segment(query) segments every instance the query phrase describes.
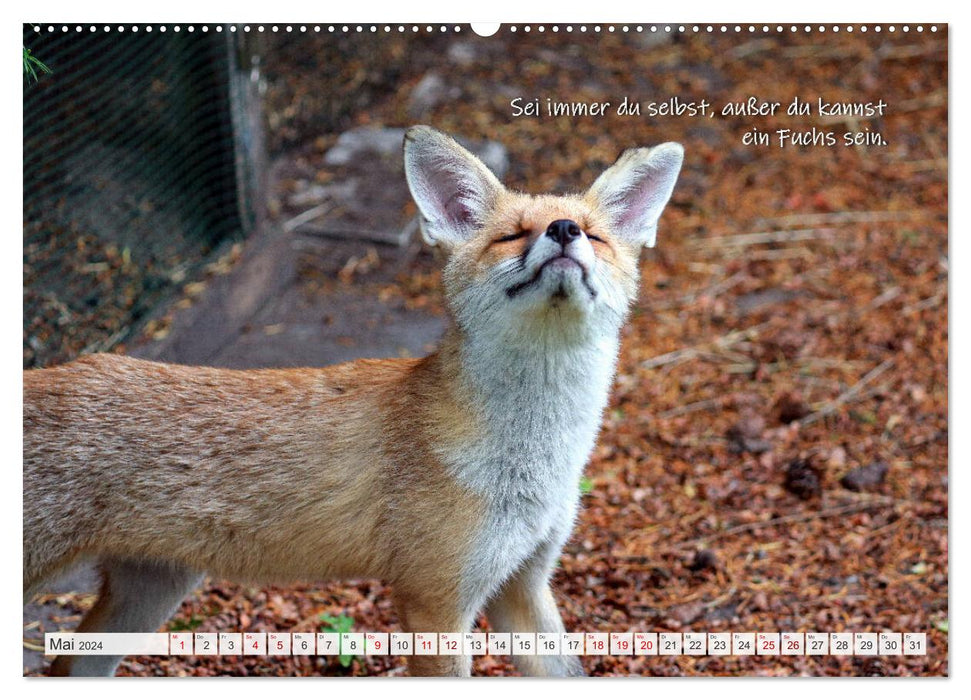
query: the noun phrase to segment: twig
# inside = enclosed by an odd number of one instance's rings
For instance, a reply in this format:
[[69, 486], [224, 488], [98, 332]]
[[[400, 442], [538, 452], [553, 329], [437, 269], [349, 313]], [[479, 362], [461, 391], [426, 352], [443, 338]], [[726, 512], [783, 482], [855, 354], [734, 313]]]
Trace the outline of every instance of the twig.
[[688, 272], [713, 275], [723, 273], [725, 269], [725, 265], [721, 264], [697, 262], [698, 261], [691, 261], [687, 263]]
[[897, 286], [892, 286], [883, 292], [866, 305], [864, 311], [871, 311], [891, 301], [897, 297], [902, 293], [902, 289]]
[[789, 47], [781, 51], [781, 55], [786, 58], [808, 58], [820, 60], [821, 59], [843, 59], [860, 55], [860, 50], [854, 47], [832, 47], [826, 48], [822, 47], [818, 44], [811, 44], [813, 45]]
[[808, 425], [836, 412], [841, 406], [858, 397], [862, 390], [877, 377], [893, 366], [894, 361], [891, 357], [878, 365], [847, 390], [831, 401], [826, 403], [818, 410], [797, 421], [801, 425]]
[[727, 349], [739, 342], [747, 339], [769, 325], [768, 321], [744, 329], [733, 331], [718, 338], [711, 342], [662, 354], [641, 362], [640, 366], [645, 369], [650, 369], [674, 363], [678, 363], [696, 358], [713, 347], [720, 349]]
[[835, 233], [835, 229], [829, 228], [805, 228], [781, 231], [760, 232], [695, 240], [688, 243], [689, 247], [737, 247], [770, 243], [809, 240], [823, 237], [827, 234]]
[[907, 306], [902, 310], [906, 313], [910, 313], [915, 311], [919, 311], [935, 307], [941, 302], [944, 297], [944, 292], [939, 292], [929, 297]]
[[[739, 374], [751, 373], [760, 368], [763, 372], [772, 373], [789, 370], [802, 371], [819, 368], [836, 368], [842, 370], [851, 370], [859, 363], [840, 359], [805, 357], [783, 362], [762, 363], [746, 359], [725, 367], [724, 372]], [[811, 383], [815, 378], [809, 377], [804, 380]]]
[[768, 520], [740, 525], [708, 535], [670, 545], [670, 549], [675, 549], [693, 547], [725, 537], [768, 527], [828, 518], [866, 510], [873, 508], [882, 508], [896, 506], [898, 502], [893, 499], [887, 498], [878, 500], [871, 500], [822, 509], [818, 511], [782, 516]]
[[658, 417], [662, 419], [670, 418], [701, 410], [717, 407], [724, 403], [728, 400], [729, 396], [722, 396], [714, 398], [702, 400], [677, 407], [661, 413]]
[[797, 214], [768, 218], [759, 220], [759, 225], [767, 225], [774, 224], [784, 227], [792, 225], [799, 225], [809, 227], [855, 223], [872, 223], [896, 221], [909, 221], [935, 218], [936, 211], [919, 209], [917, 210], [889, 211], [851, 211], [827, 213], [803, 214]]
[[947, 96], [945, 91], [939, 91], [925, 96], [902, 101], [893, 108], [894, 113], [913, 111], [917, 111], [946, 105], [947, 101]]
[[746, 259], [751, 260], [777, 260], [794, 258], [811, 257], [812, 255], [811, 251], [804, 247], [798, 247], [796, 248], [785, 248], [777, 250], [757, 250], [745, 254]]
[[131, 332], [132, 326], [126, 325], [107, 338], [97, 340], [87, 345], [81, 350], [80, 355], [85, 355], [93, 353], [106, 352], [110, 350], [120, 342], [125, 336]]
[[777, 43], [772, 39], [758, 39], [750, 41], [744, 42], [727, 53], [734, 60], [738, 60], [772, 49]]
[[413, 218], [397, 233], [390, 233], [361, 229], [341, 228], [329, 226], [323, 226], [307, 223], [297, 224], [296, 229], [297, 234], [344, 240], [356, 240], [400, 247], [405, 245], [418, 229], [417, 219]]
[[941, 60], [946, 60], [947, 56], [947, 51], [937, 44], [931, 45], [914, 44], [898, 46], [888, 44], [881, 47], [877, 50], [877, 55], [880, 60], [893, 59], [906, 59], [931, 55], [939, 55]]
[[285, 232], [290, 232], [302, 225], [310, 222], [326, 214], [332, 210], [334, 205], [329, 202], [325, 202], [301, 213], [283, 223], [282, 228]]
[[900, 159], [893, 159], [895, 162], [895, 167], [899, 167], [918, 172], [940, 170], [945, 175], [947, 171], [948, 162], [946, 158], [937, 158], [918, 160], [909, 160], [902, 158]]
[[697, 299], [702, 296], [713, 297], [729, 290], [749, 277], [746, 272], [737, 272], [729, 277], [721, 280], [707, 288], [691, 292], [671, 301], [654, 305], [656, 309], [663, 310], [679, 307], [693, 303]]

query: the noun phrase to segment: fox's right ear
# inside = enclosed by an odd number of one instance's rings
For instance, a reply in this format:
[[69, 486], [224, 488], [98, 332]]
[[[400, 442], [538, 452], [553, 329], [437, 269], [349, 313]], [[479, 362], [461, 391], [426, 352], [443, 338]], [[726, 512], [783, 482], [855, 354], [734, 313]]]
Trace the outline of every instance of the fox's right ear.
[[614, 231], [618, 236], [636, 244], [650, 247], [654, 246], [658, 220], [664, 207], [670, 198], [683, 161], [684, 149], [680, 144], [668, 142], [651, 148], [631, 149], [622, 154], [620, 158], [594, 182], [587, 194], [608, 216]]
[[404, 156], [405, 172], [409, 188], [421, 214], [423, 236], [429, 244], [451, 248], [465, 241], [484, 223], [487, 214], [504, 188], [492, 172], [475, 156], [449, 137], [428, 126], [414, 126], [407, 131], [404, 138]]

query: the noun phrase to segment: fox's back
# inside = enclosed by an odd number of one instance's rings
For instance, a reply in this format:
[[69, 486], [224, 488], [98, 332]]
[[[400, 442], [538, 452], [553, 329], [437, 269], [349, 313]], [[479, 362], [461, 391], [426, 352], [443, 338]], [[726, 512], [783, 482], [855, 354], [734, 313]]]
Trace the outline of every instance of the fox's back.
[[[161, 364], [115, 355], [93, 355], [61, 367], [24, 372], [24, 527], [43, 531], [82, 532], [108, 554], [127, 557], [157, 547], [160, 537], [182, 558], [209, 569], [238, 568], [252, 578], [271, 565], [278, 576], [286, 567], [288, 546], [305, 537], [326, 540], [338, 516], [344, 521], [344, 541], [332, 544], [365, 551], [350, 533], [369, 536], [365, 523], [375, 523], [383, 499], [375, 490], [383, 465], [385, 408], [416, 360], [361, 361], [320, 369], [243, 371]], [[262, 548], [276, 555], [265, 564], [246, 561], [247, 552]]]

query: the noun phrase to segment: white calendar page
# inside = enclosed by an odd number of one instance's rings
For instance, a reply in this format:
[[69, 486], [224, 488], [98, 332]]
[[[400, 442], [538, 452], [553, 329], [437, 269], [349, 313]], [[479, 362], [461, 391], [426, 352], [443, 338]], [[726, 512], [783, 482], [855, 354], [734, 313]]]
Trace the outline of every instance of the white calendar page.
[[[574, 491], [579, 513], [549, 578], [561, 621], [500, 627], [481, 606], [467, 629], [409, 626], [396, 610], [393, 583], [369, 578], [328, 581], [239, 581], [209, 572], [160, 628], [120, 634], [78, 632], [79, 619], [97, 605], [98, 575], [90, 568], [48, 585], [24, 605], [23, 675], [44, 676], [57, 656], [122, 656], [118, 676], [404, 676], [430, 656], [477, 676], [514, 676], [535, 668], [600, 676], [940, 677], [949, 675], [948, 361], [950, 28], [947, 22], [837, 21], [838, 14], [809, 23], [652, 21], [673, 18], [646, 8], [615, 13], [622, 22], [404, 22], [405, 12], [352, 20], [287, 11], [275, 22], [53, 21], [23, 24], [23, 45], [50, 69], [25, 88], [26, 102], [50, 95], [23, 130], [46, 128], [65, 150], [41, 168], [66, 192], [51, 209], [76, 207], [78, 222], [55, 222], [35, 241], [25, 214], [24, 354], [50, 351], [50, 366], [99, 349], [184, 363], [250, 368], [320, 366], [366, 357], [418, 358], [432, 352], [448, 323], [439, 255], [422, 243], [399, 152], [405, 128], [423, 123], [459, 138], [513, 190], [581, 194], [626, 149], [678, 142], [686, 154], [674, 193], [657, 226], [657, 244], [639, 253], [637, 287], [597, 441]], [[141, 217], [161, 205], [151, 188], [123, 178], [128, 144], [92, 127], [79, 136], [67, 124], [92, 109], [80, 101], [96, 80], [115, 81], [116, 130], [143, 133], [151, 110], [205, 79], [199, 69], [155, 73], [165, 61], [188, 66], [195, 51], [221, 53], [229, 45], [258, 108], [245, 128], [231, 108], [235, 146], [260, 144], [258, 226], [157, 274], [166, 239], [106, 241], [91, 227], [120, 209]], [[148, 306], [129, 337], [110, 324], [148, 298], [152, 285], [164, 285], [167, 297]], [[192, 130], [153, 131], [163, 153]], [[268, 516], [265, 528], [289, 532], [286, 521]], [[112, 59], [139, 70], [106, 70]], [[65, 255], [76, 270], [54, 266]]]

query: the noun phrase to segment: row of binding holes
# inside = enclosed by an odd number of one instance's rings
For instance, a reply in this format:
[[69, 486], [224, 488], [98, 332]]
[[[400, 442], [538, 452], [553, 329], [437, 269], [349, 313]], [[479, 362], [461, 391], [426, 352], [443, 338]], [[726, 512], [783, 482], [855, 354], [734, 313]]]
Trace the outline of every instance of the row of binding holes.
[[[376, 33], [380, 31], [387, 33], [396, 31], [400, 33], [410, 32], [415, 33], [422, 32], [431, 33], [435, 31], [444, 32], [452, 31], [461, 32], [460, 26], [433, 25], [382, 25], [263, 25], [230, 25], [225, 29], [231, 32], [241, 31], [247, 33], [254, 31], [258, 32], [315, 33]], [[104, 32], [116, 31], [122, 33], [129, 31], [135, 33], [142, 31], [150, 33], [154, 30], [164, 33], [168, 31], [181, 32], [183, 28], [177, 25], [169, 27], [163, 25], [158, 27], [133, 25], [127, 27], [123, 25], [113, 26], [106, 25], [102, 27]], [[188, 32], [224, 31], [224, 25], [216, 25], [211, 28], [207, 25], [195, 26], [191, 25], [184, 28]], [[48, 25], [45, 31], [66, 33], [71, 31], [72, 27], [65, 25], [58, 26]], [[79, 33], [84, 31], [84, 27], [78, 25], [73, 27], [74, 31]], [[96, 32], [100, 27], [92, 25], [87, 28], [91, 32]], [[45, 29], [35, 24], [34, 31], [39, 33]]]
[[[841, 30], [850, 33], [857, 31], [865, 33], [871, 31], [878, 33], [882, 31], [896, 32], [899, 27], [892, 25], [885, 28], [879, 25], [871, 26], [864, 25], [857, 27], [849, 25], [842, 28], [837, 25], [829, 27], [822, 25], [690, 25], [623, 25], [619, 26], [611, 25], [604, 27], [597, 25], [590, 27], [583, 25], [576, 27], [569, 25], [562, 27], [555, 25], [550, 27], [548, 31], [557, 32], [561, 31], [572, 32], [577, 31], [581, 33], [591, 31], [597, 34], [605, 30], [610, 33], [618, 32], [687, 33], [754, 33], [758, 32], [767, 33], [774, 31], [780, 33], [787, 31], [795, 33], [801, 30], [807, 33], [814, 31], [839, 33]], [[541, 25], [534, 27], [526, 25], [520, 29], [527, 33], [534, 30], [541, 33], [547, 31], [547, 27]], [[912, 27], [907, 24], [899, 28], [901, 32], [910, 32]], [[925, 31], [924, 25], [918, 25], [912, 28], [919, 33]], [[931, 32], [938, 32], [938, 26], [929, 26]], [[517, 26], [508, 27], [510, 32], [518, 32]]]
[[[810, 32], [817, 31], [821, 33], [858, 32], [896, 32], [925, 31], [924, 25], [882, 26], [860, 26], [786, 25], [635, 25], [551, 26], [511, 25], [508, 30], [514, 33], [521, 31], [581, 33], [621, 32], [680, 33], [755, 33]], [[391, 32], [405, 33], [462, 31], [458, 25], [287, 25], [243, 25], [239, 27], [231, 24], [227, 29], [232, 32], [241, 31], [304, 33], [364, 33]], [[102, 31], [123, 33], [127, 30], [136, 33], [140, 30], [151, 33], [154, 28], [150, 25], [114, 26], [105, 25]], [[67, 34], [73, 27], [48, 25], [45, 30], [50, 33], [58, 31]], [[177, 25], [170, 27], [157, 26], [157, 31], [164, 33], [168, 31], [178, 33], [183, 29]], [[206, 32], [211, 31], [209, 25], [200, 25], [197, 31]], [[191, 33], [197, 30], [197, 26], [186, 26], [184, 30]], [[224, 31], [223, 25], [215, 25], [212, 30], [218, 32]], [[84, 32], [84, 27], [78, 25], [73, 28], [75, 32]], [[92, 25], [87, 30], [95, 33], [100, 27]], [[43, 26], [35, 25], [34, 32], [43, 32]], [[939, 27], [932, 25], [929, 30], [936, 33]]]

